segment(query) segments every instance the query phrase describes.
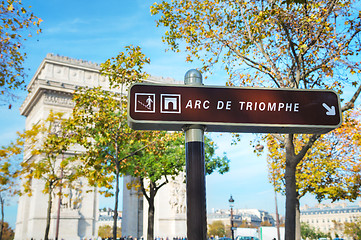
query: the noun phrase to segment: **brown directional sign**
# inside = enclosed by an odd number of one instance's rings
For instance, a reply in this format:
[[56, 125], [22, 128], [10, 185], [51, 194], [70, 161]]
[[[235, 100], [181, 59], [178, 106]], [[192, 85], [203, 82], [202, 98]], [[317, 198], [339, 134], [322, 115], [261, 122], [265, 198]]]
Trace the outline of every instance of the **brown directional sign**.
[[342, 120], [338, 95], [334, 91], [326, 90], [304, 90], [260, 88], [245, 88], [177, 85], [135, 84], [129, 89], [128, 120], [129, 124], [133, 129], [144, 130], [181, 130], [188, 125], [203, 125], [209, 132], [239, 132], [262, 133], [325, 133], [340, 126]]

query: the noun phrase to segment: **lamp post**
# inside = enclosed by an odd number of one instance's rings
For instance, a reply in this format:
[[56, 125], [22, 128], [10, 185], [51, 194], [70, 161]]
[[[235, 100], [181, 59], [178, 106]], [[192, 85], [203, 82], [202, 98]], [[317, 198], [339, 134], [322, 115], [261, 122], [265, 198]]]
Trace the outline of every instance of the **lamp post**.
[[231, 228], [232, 240], [234, 240], [234, 235], [233, 220], [233, 214], [234, 200], [231, 194], [229, 201], [228, 199], [229, 203], [229, 204], [231, 211]]

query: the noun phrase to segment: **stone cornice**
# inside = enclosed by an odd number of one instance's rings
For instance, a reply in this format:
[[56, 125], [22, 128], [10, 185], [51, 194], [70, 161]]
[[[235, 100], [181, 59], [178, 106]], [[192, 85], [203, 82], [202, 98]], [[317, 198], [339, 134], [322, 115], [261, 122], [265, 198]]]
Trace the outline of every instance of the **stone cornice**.
[[99, 64], [88, 61], [75, 59], [67, 57], [56, 55], [49, 53], [48, 53], [40, 65], [27, 87], [29, 91], [31, 90], [32, 86], [46, 66], [48, 66], [46, 64], [61, 66], [80, 70], [80, 69], [85, 71], [94, 73], [99, 74], [100, 66]]
[[64, 56], [55, 55], [51, 53], [48, 53], [46, 57], [46, 59], [51, 60], [58, 62], [60, 62], [66, 64], [74, 65], [79, 67], [83, 67], [93, 69], [97, 69], [98, 72], [100, 69], [100, 64], [89, 61], [78, 59], [71, 58]]
[[51, 105], [62, 106], [72, 108], [74, 107], [74, 103], [72, 100], [72, 94], [68, 93], [61, 92], [57, 91], [49, 90], [45, 92], [43, 102], [44, 104]]
[[[79, 87], [91, 87], [101, 86], [105, 89], [108, 89], [108, 82], [105, 76], [100, 75], [100, 64], [95, 63], [52, 54], [48, 54], [42, 62], [30, 82], [27, 88], [29, 93], [20, 108], [21, 115], [28, 116], [31, 110], [37, 103], [40, 100], [44, 93], [49, 91], [58, 92], [57, 96], [61, 93], [71, 94]], [[157, 77], [151, 76], [145, 81], [155, 83], [180, 83], [171, 78]], [[50, 104], [50, 99], [52, 99], [54, 105], [63, 105], [66, 101], [69, 108], [72, 108], [68, 100], [57, 97], [51, 97], [45, 98], [45, 104]]]
[[[27, 96], [24, 102], [20, 108], [20, 114], [26, 116], [29, 114], [32, 109], [40, 99], [45, 94], [44, 100], [44, 104], [59, 105], [64, 105], [62, 100], [57, 96], [54, 96], [52, 99], [49, 95], [50, 92], [69, 96], [72, 95], [76, 88], [76, 86], [68, 84], [62, 84], [58, 82], [54, 82], [42, 80], [38, 79], [33, 85], [31, 91]], [[72, 109], [73, 105], [66, 104]], [[58, 104], [55, 104], [57, 100]]]

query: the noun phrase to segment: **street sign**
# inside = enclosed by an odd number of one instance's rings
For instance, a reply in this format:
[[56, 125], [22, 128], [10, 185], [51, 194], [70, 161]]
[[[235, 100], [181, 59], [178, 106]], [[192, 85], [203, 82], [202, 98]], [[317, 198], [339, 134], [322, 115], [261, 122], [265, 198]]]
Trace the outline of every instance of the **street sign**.
[[269, 88], [247, 88], [208, 86], [165, 85], [149, 84], [133, 84], [129, 90], [128, 119], [129, 124], [133, 129], [142, 130], [174, 130], [179, 131], [188, 125], [203, 125], [208, 132], [238, 132], [261, 133], [325, 133], [341, 125], [342, 119], [339, 97], [334, 91], [328, 90], [273, 89]]

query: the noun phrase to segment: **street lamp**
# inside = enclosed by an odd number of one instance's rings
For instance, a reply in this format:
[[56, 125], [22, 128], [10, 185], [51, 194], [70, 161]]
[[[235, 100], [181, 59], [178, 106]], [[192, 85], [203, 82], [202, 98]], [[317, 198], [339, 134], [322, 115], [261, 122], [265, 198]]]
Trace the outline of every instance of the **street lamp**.
[[234, 235], [233, 220], [233, 214], [234, 200], [231, 194], [229, 201], [228, 199], [229, 203], [229, 204], [231, 211], [231, 226], [232, 240], [234, 240]]

